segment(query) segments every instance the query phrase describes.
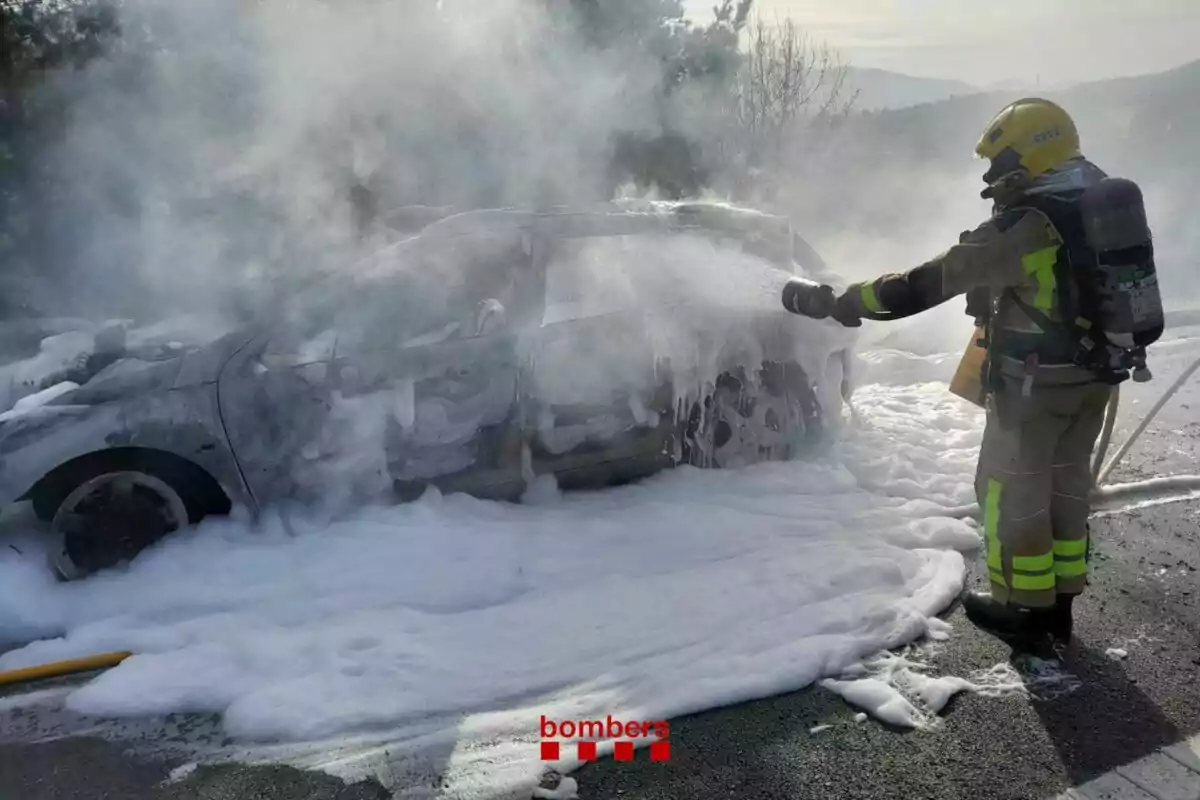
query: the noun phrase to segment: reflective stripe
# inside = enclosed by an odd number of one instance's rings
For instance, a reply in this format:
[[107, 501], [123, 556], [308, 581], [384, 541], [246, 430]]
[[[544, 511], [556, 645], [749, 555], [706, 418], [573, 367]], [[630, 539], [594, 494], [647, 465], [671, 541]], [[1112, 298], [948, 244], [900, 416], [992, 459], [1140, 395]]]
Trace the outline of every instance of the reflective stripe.
[[984, 522], [987, 557], [987, 563], [994, 576], [999, 572], [999, 584], [1007, 585], [1004, 580], [1000, 547], [998, 536], [998, 528], [1000, 512], [1000, 502], [1003, 489], [1002, 483], [995, 479], [989, 479], [985, 498], [984, 517]]
[[1044, 554], [1035, 556], [1013, 556], [1013, 567], [1014, 573], [1018, 571], [1028, 574], [1034, 574], [1048, 572], [1052, 571], [1054, 564], [1054, 555], [1051, 551]]
[[1015, 590], [1032, 591], [1041, 591], [1054, 589], [1056, 584], [1056, 579], [1054, 571], [1035, 575], [1026, 575], [1014, 572], [1013, 576], [1012, 587]]
[[1003, 491], [1003, 483], [991, 477], [988, 481], [984, 504], [984, 527], [989, 574], [992, 581], [1003, 587], [1023, 591], [1039, 591], [1054, 590], [1056, 581], [1056, 565], [1054, 551], [1049, 551], [1041, 555], [1013, 557], [1011, 585], [1005, 578], [998, 531], [1000, 520], [1000, 507]]
[[872, 313], [884, 313], [885, 309], [878, 299], [873, 282], [868, 282], [861, 285], [860, 295], [862, 304], [866, 310]]
[[1000, 585], [1014, 590], [1029, 591], [1043, 591], [1055, 589], [1056, 583], [1056, 577], [1053, 571], [1034, 575], [1025, 575], [1018, 573], [1014, 573], [1011, 587], [1007, 587], [1003, 575], [998, 571], [990, 570], [989, 574], [992, 581]]
[[1088, 571], [1088, 565], [1086, 559], [1080, 557], [1073, 560], [1060, 560], [1056, 561], [1054, 571], [1057, 576], [1066, 578], [1079, 577], [1086, 575]]
[[1049, 315], [1053, 307], [1055, 281], [1053, 269], [1057, 260], [1057, 255], [1059, 247], [1055, 245], [1031, 253], [1023, 257], [1022, 262], [1025, 272], [1035, 278], [1037, 285], [1037, 291], [1032, 304], [1038, 310]]
[[1086, 554], [1088, 542], [1086, 538], [1075, 540], [1055, 540], [1053, 550], [1054, 556], [1063, 557], [1082, 556]]
[[1014, 590], [1037, 591], [1055, 588], [1055, 558], [1053, 552], [1048, 551], [1044, 554], [1033, 556], [1013, 556], [1012, 580]]

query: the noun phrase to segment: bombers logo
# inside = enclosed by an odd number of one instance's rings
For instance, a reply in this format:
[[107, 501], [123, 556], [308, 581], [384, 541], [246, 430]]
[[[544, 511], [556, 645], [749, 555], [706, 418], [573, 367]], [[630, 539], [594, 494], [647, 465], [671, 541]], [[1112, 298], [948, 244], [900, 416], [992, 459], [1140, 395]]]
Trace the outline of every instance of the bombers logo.
[[581, 761], [594, 761], [597, 757], [597, 739], [614, 740], [612, 744], [613, 758], [617, 761], [633, 761], [636, 739], [656, 738], [649, 744], [649, 757], [651, 761], [665, 762], [670, 760], [669, 726], [667, 721], [622, 721], [609, 716], [604, 720], [551, 720], [542, 714], [540, 719], [541, 757], [542, 761], [558, 761], [561, 757], [561, 743], [556, 737], [567, 739], [584, 739], [575, 743], [577, 758]]

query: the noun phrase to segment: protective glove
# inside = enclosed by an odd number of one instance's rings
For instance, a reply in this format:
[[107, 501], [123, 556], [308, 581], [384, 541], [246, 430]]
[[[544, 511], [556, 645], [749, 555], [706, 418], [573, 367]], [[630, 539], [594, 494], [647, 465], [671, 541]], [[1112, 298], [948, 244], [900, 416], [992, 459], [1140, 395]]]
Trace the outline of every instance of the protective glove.
[[836, 297], [833, 310], [830, 316], [845, 327], [862, 327], [862, 318], [856, 304], [851, 298], [848, 291]]
[[789, 312], [817, 319], [823, 319], [831, 317], [846, 327], [861, 327], [861, 318], [846, 294], [836, 295], [832, 287], [827, 285], [814, 283], [797, 278], [792, 278], [785, 284], [782, 294], [783, 305]]

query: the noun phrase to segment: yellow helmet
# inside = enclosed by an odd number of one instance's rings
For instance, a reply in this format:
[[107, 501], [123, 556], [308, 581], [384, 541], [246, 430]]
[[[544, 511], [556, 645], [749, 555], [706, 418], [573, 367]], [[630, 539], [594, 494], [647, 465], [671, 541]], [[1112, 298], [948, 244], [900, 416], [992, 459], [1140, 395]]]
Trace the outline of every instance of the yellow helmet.
[[1032, 179], [1059, 167], [1070, 159], [1081, 157], [1079, 134], [1074, 122], [1064, 109], [1052, 102], [1041, 98], [1024, 98], [1011, 103], [999, 112], [986, 127], [975, 148], [976, 154], [990, 161], [990, 167], [982, 178], [991, 188], [1023, 179]]

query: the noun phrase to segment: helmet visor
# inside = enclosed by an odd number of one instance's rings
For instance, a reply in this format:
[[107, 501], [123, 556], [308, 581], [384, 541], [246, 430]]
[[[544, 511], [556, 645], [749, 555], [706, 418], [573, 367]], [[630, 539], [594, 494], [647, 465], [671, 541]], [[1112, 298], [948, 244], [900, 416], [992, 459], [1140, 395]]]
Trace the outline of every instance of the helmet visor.
[[1017, 171], [1022, 167], [1020, 155], [1010, 147], [1006, 147], [997, 154], [991, 161], [989, 169], [983, 174], [983, 181], [990, 186], [994, 184], [1002, 178]]

